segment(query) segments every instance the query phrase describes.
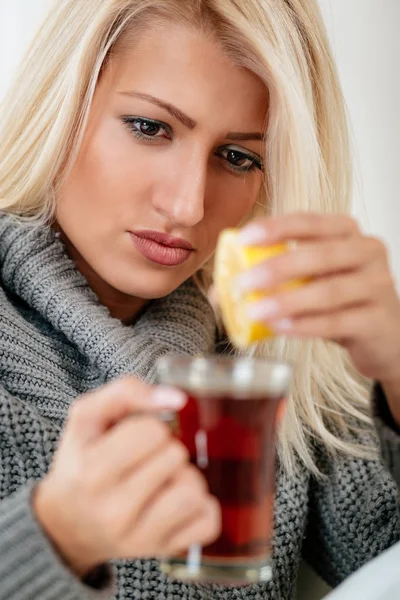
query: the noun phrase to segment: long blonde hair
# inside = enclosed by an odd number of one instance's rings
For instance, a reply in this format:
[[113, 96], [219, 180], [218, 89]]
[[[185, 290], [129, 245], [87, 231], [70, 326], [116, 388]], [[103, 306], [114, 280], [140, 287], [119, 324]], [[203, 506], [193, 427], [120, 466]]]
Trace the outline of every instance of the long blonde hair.
[[[57, 0], [31, 46], [2, 108], [0, 171], [0, 210], [43, 222], [52, 218], [58, 186], [74, 162], [82, 139], [96, 86], [104, 65], [120, 43], [129, 38], [134, 41], [138, 28], [150, 27], [155, 17], [183, 22], [214, 35], [237, 64], [252, 71], [264, 81], [269, 90], [270, 104], [266, 140], [265, 185], [257, 204], [257, 210], [269, 214], [300, 211], [349, 213], [351, 193], [351, 157], [344, 104], [321, 16], [315, 0], [138, 0]], [[295, 341], [275, 340], [256, 349], [257, 353], [288, 358], [298, 363], [286, 417], [280, 433], [280, 458], [287, 471], [292, 472], [298, 459], [314, 473], [318, 472], [314, 449], [318, 443], [332, 454], [342, 453], [366, 457], [369, 451], [358, 440], [355, 429], [363, 424], [368, 427], [368, 387], [352, 366], [345, 352], [333, 344], [320, 341]]]

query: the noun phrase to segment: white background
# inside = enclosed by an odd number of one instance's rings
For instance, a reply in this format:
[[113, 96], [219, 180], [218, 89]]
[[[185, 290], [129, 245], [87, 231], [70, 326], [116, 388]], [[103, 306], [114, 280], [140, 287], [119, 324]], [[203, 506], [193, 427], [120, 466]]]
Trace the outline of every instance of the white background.
[[[399, 222], [400, 182], [399, 142], [400, 138], [400, 76], [398, 67], [400, 56], [400, 0], [319, 0], [324, 14], [338, 64], [355, 138], [356, 156], [361, 182], [355, 197], [355, 212], [368, 230], [386, 240], [390, 248], [395, 276], [400, 283], [400, 236], [396, 234]], [[0, 0], [0, 98], [6, 89], [26, 45], [40, 21], [51, 0]]]
[[[356, 148], [356, 156], [361, 184], [354, 203], [356, 214], [370, 232], [385, 239], [389, 247], [396, 279], [400, 283], [400, 236], [396, 233], [399, 225], [400, 179], [399, 142], [400, 138], [400, 76], [399, 72], [400, 52], [400, 0], [319, 0], [333, 46], [351, 119]], [[25, 47], [49, 4], [49, 0], [0, 0], [0, 98], [4, 93]], [[300, 596], [306, 600], [320, 599], [327, 588], [302, 571]]]

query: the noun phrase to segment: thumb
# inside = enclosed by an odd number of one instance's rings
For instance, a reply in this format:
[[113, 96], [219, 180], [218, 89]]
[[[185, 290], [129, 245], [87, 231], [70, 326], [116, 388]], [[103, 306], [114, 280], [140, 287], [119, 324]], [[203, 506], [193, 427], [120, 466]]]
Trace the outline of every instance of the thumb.
[[141, 413], [154, 413], [166, 410], [179, 410], [186, 404], [186, 395], [180, 390], [167, 386], [153, 386], [135, 378], [128, 376], [108, 384], [78, 399], [70, 411], [69, 428], [73, 430], [82, 442], [89, 442], [98, 437], [125, 418]]

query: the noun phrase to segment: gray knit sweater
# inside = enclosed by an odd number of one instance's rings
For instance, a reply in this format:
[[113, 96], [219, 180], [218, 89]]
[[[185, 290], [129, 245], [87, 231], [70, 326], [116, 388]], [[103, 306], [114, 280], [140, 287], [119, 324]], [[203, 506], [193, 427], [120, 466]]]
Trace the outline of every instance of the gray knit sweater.
[[103, 598], [179, 600], [243, 599], [254, 600], [286, 600], [293, 598], [297, 570], [302, 553], [330, 584], [335, 585], [368, 560], [400, 539], [399, 496], [389, 469], [400, 471], [396, 453], [400, 453], [399, 436], [381, 419], [377, 419], [387, 464], [353, 459], [332, 460], [317, 448], [319, 465], [329, 477], [317, 482], [300, 464], [295, 477], [289, 479], [281, 472], [278, 477], [272, 581], [267, 584], [235, 589], [170, 582], [159, 572], [156, 561], [127, 561], [117, 563], [115, 582], [93, 575], [92, 581], [80, 582], [65, 566], [41, 530], [31, 510], [30, 500], [34, 483], [46, 473], [70, 405], [77, 396], [125, 373], [132, 373], [148, 381], [154, 381], [154, 359], [170, 351], [191, 354], [208, 351], [213, 348], [215, 328], [211, 310], [192, 283], [188, 282], [167, 298], [153, 303], [134, 326], [125, 326], [110, 317], [66, 255], [62, 244], [50, 230], [28, 230], [4, 215], [0, 219], [0, 600], [99, 600]]

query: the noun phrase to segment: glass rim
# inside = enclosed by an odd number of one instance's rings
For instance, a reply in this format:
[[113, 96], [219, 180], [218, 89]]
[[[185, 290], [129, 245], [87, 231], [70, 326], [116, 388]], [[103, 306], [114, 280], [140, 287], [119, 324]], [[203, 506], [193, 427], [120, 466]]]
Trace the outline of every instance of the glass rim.
[[197, 356], [193, 356], [174, 354], [168, 354], [156, 360], [156, 372], [160, 383], [180, 388], [198, 394], [202, 392], [208, 395], [220, 395], [226, 393], [237, 398], [249, 396], [253, 398], [267, 395], [276, 396], [287, 396], [289, 391], [293, 372], [293, 364], [289, 361], [269, 357], [265, 358], [260, 357], [208, 354]]

